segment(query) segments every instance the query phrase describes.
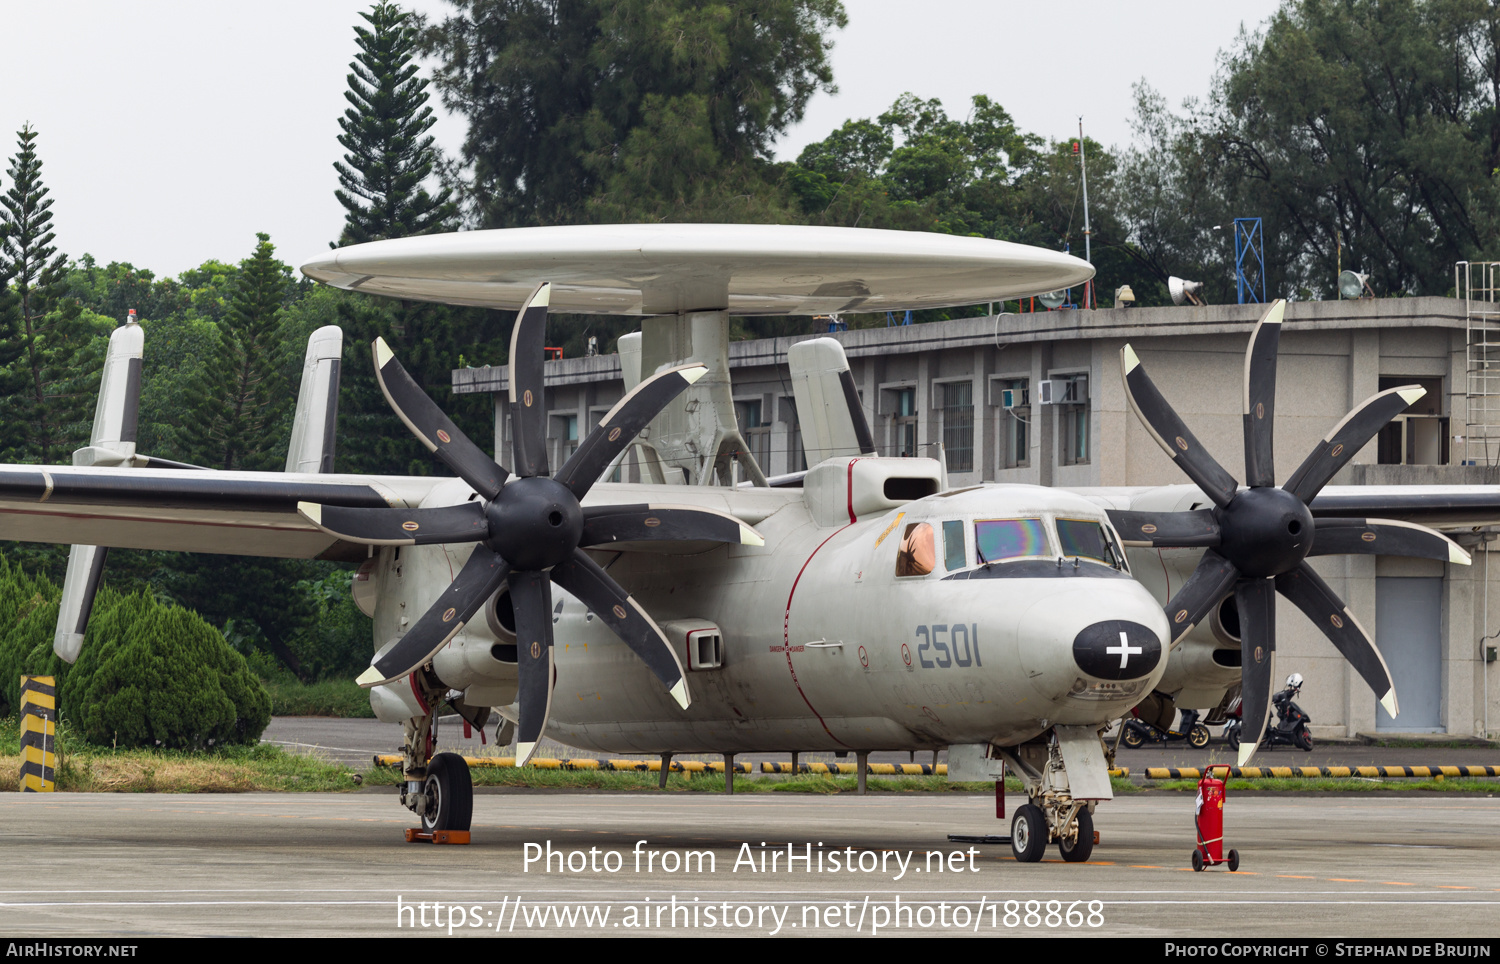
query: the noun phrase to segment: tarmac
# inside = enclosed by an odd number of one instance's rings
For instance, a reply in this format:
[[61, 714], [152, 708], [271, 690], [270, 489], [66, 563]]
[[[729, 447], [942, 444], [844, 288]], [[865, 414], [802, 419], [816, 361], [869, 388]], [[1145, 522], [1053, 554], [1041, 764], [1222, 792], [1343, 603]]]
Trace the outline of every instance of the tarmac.
[[1367, 944], [1380, 938], [1434, 938], [1452, 947], [1500, 934], [1500, 804], [1494, 796], [1433, 794], [1390, 796], [1295, 794], [1229, 797], [1225, 840], [1241, 854], [1241, 871], [1191, 871], [1193, 794], [1130, 795], [1100, 806], [1094, 820], [1101, 840], [1088, 864], [1063, 863], [1053, 847], [1041, 864], [1017, 864], [1006, 845], [955, 845], [946, 835], [1007, 832], [988, 795], [883, 794], [826, 796], [496, 791], [477, 793], [471, 845], [408, 844], [402, 834], [414, 821], [383, 788], [348, 794], [141, 795], [131, 794], [7, 794], [0, 798], [0, 829], [15, 868], [0, 891], [0, 924], [7, 936], [130, 939], [160, 936], [391, 936], [634, 935], [1027, 936], [1190, 938], [1318, 938]]

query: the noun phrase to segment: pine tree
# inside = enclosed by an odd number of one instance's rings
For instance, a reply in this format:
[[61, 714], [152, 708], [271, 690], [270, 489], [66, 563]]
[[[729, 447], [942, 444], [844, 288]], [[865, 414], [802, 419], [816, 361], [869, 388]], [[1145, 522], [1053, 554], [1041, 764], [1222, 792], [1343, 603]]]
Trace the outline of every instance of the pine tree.
[[0, 312], [12, 315], [6, 331], [0, 330], [7, 343], [0, 350], [0, 363], [5, 365], [7, 404], [3, 420], [15, 434], [9, 441], [8, 460], [51, 463], [65, 458], [86, 439], [88, 427], [84, 422], [94, 402], [91, 382], [99, 373], [80, 371], [89, 343], [97, 334], [81, 314], [77, 300], [67, 297], [67, 258], [55, 248], [49, 190], [41, 184], [41, 163], [35, 152], [36, 131], [28, 123], [18, 134], [19, 149], [8, 169], [12, 187], [0, 198], [0, 280], [9, 279], [15, 302], [9, 313], [1, 303]]
[[197, 428], [197, 437], [190, 442], [192, 460], [220, 470], [273, 468], [284, 455], [276, 446], [287, 399], [279, 369], [279, 342], [277, 335], [288, 286], [287, 267], [276, 258], [268, 234], [258, 233], [259, 242], [252, 257], [242, 262], [223, 320], [218, 324], [220, 347], [206, 366], [200, 384], [193, 390], [187, 432]]
[[417, 33], [409, 13], [385, 1], [362, 15], [371, 28], [356, 27], [360, 52], [351, 66], [345, 97], [351, 105], [339, 122], [343, 132], [337, 140], [350, 153], [334, 165], [343, 188], [334, 193], [348, 213], [339, 245], [430, 233], [448, 228], [457, 213], [446, 188], [433, 198], [422, 185], [432, 174], [438, 156], [433, 137], [425, 134], [436, 121], [428, 104], [427, 80], [418, 77], [418, 66], [413, 62]]

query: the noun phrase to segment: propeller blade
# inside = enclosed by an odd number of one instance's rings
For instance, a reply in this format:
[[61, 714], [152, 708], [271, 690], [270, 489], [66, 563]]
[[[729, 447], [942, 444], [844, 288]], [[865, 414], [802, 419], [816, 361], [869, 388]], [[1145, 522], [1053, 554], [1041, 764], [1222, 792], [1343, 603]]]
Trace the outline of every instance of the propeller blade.
[[1167, 604], [1165, 611], [1172, 629], [1174, 645], [1207, 616], [1228, 594], [1240, 575], [1238, 570], [1226, 559], [1211, 548], [1205, 551], [1194, 572]]
[[1236, 481], [1201, 445], [1177, 414], [1165, 400], [1147, 374], [1131, 346], [1127, 344], [1121, 350], [1125, 389], [1128, 401], [1140, 420], [1165, 452], [1174, 459], [1185, 474], [1218, 506], [1226, 506], [1239, 489]]
[[1246, 484], [1252, 487], [1275, 486], [1273, 434], [1278, 348], [1285, 302], [1277, 299], [1254, 329], [1246, 352], [1244, 378], [1244, 432]]
[[427, 661], [433, 654], [455, 636], [473, 615], [500, 586], [510, 569], [509, 563], [482, 543], [475, 545], [466, 564], [451, 584], [408, 632], [385, 654], [377, 659], [356, 681], [362, 687], [372, 687], [404, 677]]
[[683, 670], [678, 655], [655, 622], [618, 583], [581, 550], [574, 550], [571, 559], [553, 568], [552, 577], [556, 583], [581, 601], [642, 659], [682, 708], [686, 709], [690, 702]]
[[1394, 684], [1382, 655], [1344, 603], [1304, 560], [1296, 570], [1277, 576], [1275, 581], [1277, 591], [1294, 603], [1328, 638], [1368, 684], [1390, 716], [1396, 717], [1398, 709]]
[[1235, 595], [1239, 618], [1242, 654], [1242, 724], [1238, 766], [1246, 765], [1263, 737], [1270, 710], [1275, 674], [1275, 606], [1274, 587], [1270, 579], [1241, 579], [1235, 588]]
[[687, 506], [632, 504], [590, 507], [584, 509], [584, 526], [579, 545], [585, 547], [606, 545], [616, 542], [641, 541], [708, 541], [757, 546], [764, 546], [764, 540], [756, 531], [729, 514]]
[[518, 709], [516, 767], [524, 766], [530, 759], [544, 731], [549, 714], [554, 682], [553, 662], [552, 607], [549, 574], [539, 571], [516, 571], [509, 574], [509, 589], [515, 616], [519, 684], [517, 698]]
[[1371, 554], [1425, 558], [1467, 566], [1472, 562], [1469, 554], [1441, 532], [1416, 524], [1394, 520], [1345, 518], [1320, 518], [1315, 520], [1315, 534], [1310, 556], [1341, 554]]
[[1425, 395], [1425, 390], [1417, 386], [1404, 386], [1380, 392], [1366, 400], [1346, 415], [1314, 449], [1282, 487], [1308, 504], [1337, 472], [1389, 421]]
[[496, 498], [509, 473], [490, 458], [462, 432], [422, 390], [403, 367], [383, 338], [377, 338], [373, 346], [377, 379], [389, 405], [408, 428], [422, 443], [486, 500]]
[[488, 523], [483, 506], [477, 502], [426, 509], [356, 508], [298, 502], [298, 512], [323, 531], [348, 542], [370, 545], [417, 545], [476, 542], [488, 536]]
[[580, 501], [617, 455], [631, 443], [639, 432], [685, 389], [707, 373], [706, 365], [694, 364], [667, 370], [643, 381], [617, 403], [603, 418], [600, 423], [583, 441], [554, 478], [568, 487]]
[[509, 357], [509, 397], [512, 420], [514, 471], [521, 477], [547, 476], [549, 469], [546, 447], [546, 425], [547, 415], [544, 399], [545, 332], [550, 298], [550, 284], [544, 282], [534, 290], [522, 307], [513, 326]]
[[1220, 544], [1220, 530], [1211, 510], [1204, 509], [1184, 512], [1147, 512], [1116, 510], [1106, 510], [1109, 517], [1125, 546], [1170, 548], [1185, 547], [1212, 547]]

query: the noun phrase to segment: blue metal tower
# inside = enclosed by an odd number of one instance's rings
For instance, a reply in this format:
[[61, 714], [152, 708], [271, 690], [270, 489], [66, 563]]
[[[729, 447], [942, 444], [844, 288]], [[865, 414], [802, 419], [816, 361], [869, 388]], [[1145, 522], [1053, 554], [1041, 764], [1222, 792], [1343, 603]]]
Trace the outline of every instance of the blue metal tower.
[[[1266, 302], [1263, 246], [1262, 218], [1235, 218], [1234, 224], [1235, 261], [1238, 303], [1243, 304], [1248, 301], [1262, 303]], [[1246, 273], [1248, 265], [1253, 263], [1256, 282], [1249, 280]], [[1260, 287], [1257, 294], [1256, 281]]]

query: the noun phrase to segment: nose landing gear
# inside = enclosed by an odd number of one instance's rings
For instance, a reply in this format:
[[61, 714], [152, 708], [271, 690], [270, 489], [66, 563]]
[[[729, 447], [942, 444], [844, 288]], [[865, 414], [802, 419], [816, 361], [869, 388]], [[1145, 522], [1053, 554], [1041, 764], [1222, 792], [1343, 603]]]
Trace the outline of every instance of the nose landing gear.
[[999, 749], [1010, 770], [1022, 778], [1029, 801], [1017, 809], [1012, 822], [1011, 843], [1014, 856], [1020, 862], [1040, 862], [1049, 842], [1056, 841], [1063, 860], [1070, 862], [1088, 861], [1099, 838], [1093, 827], [1092, 814], [1096, 802], [1113, 798], [1105, 763], [1103, 745], [1098, 734], [1088, 727], [1055, 727], [1043, 737], [1020, 746]]

